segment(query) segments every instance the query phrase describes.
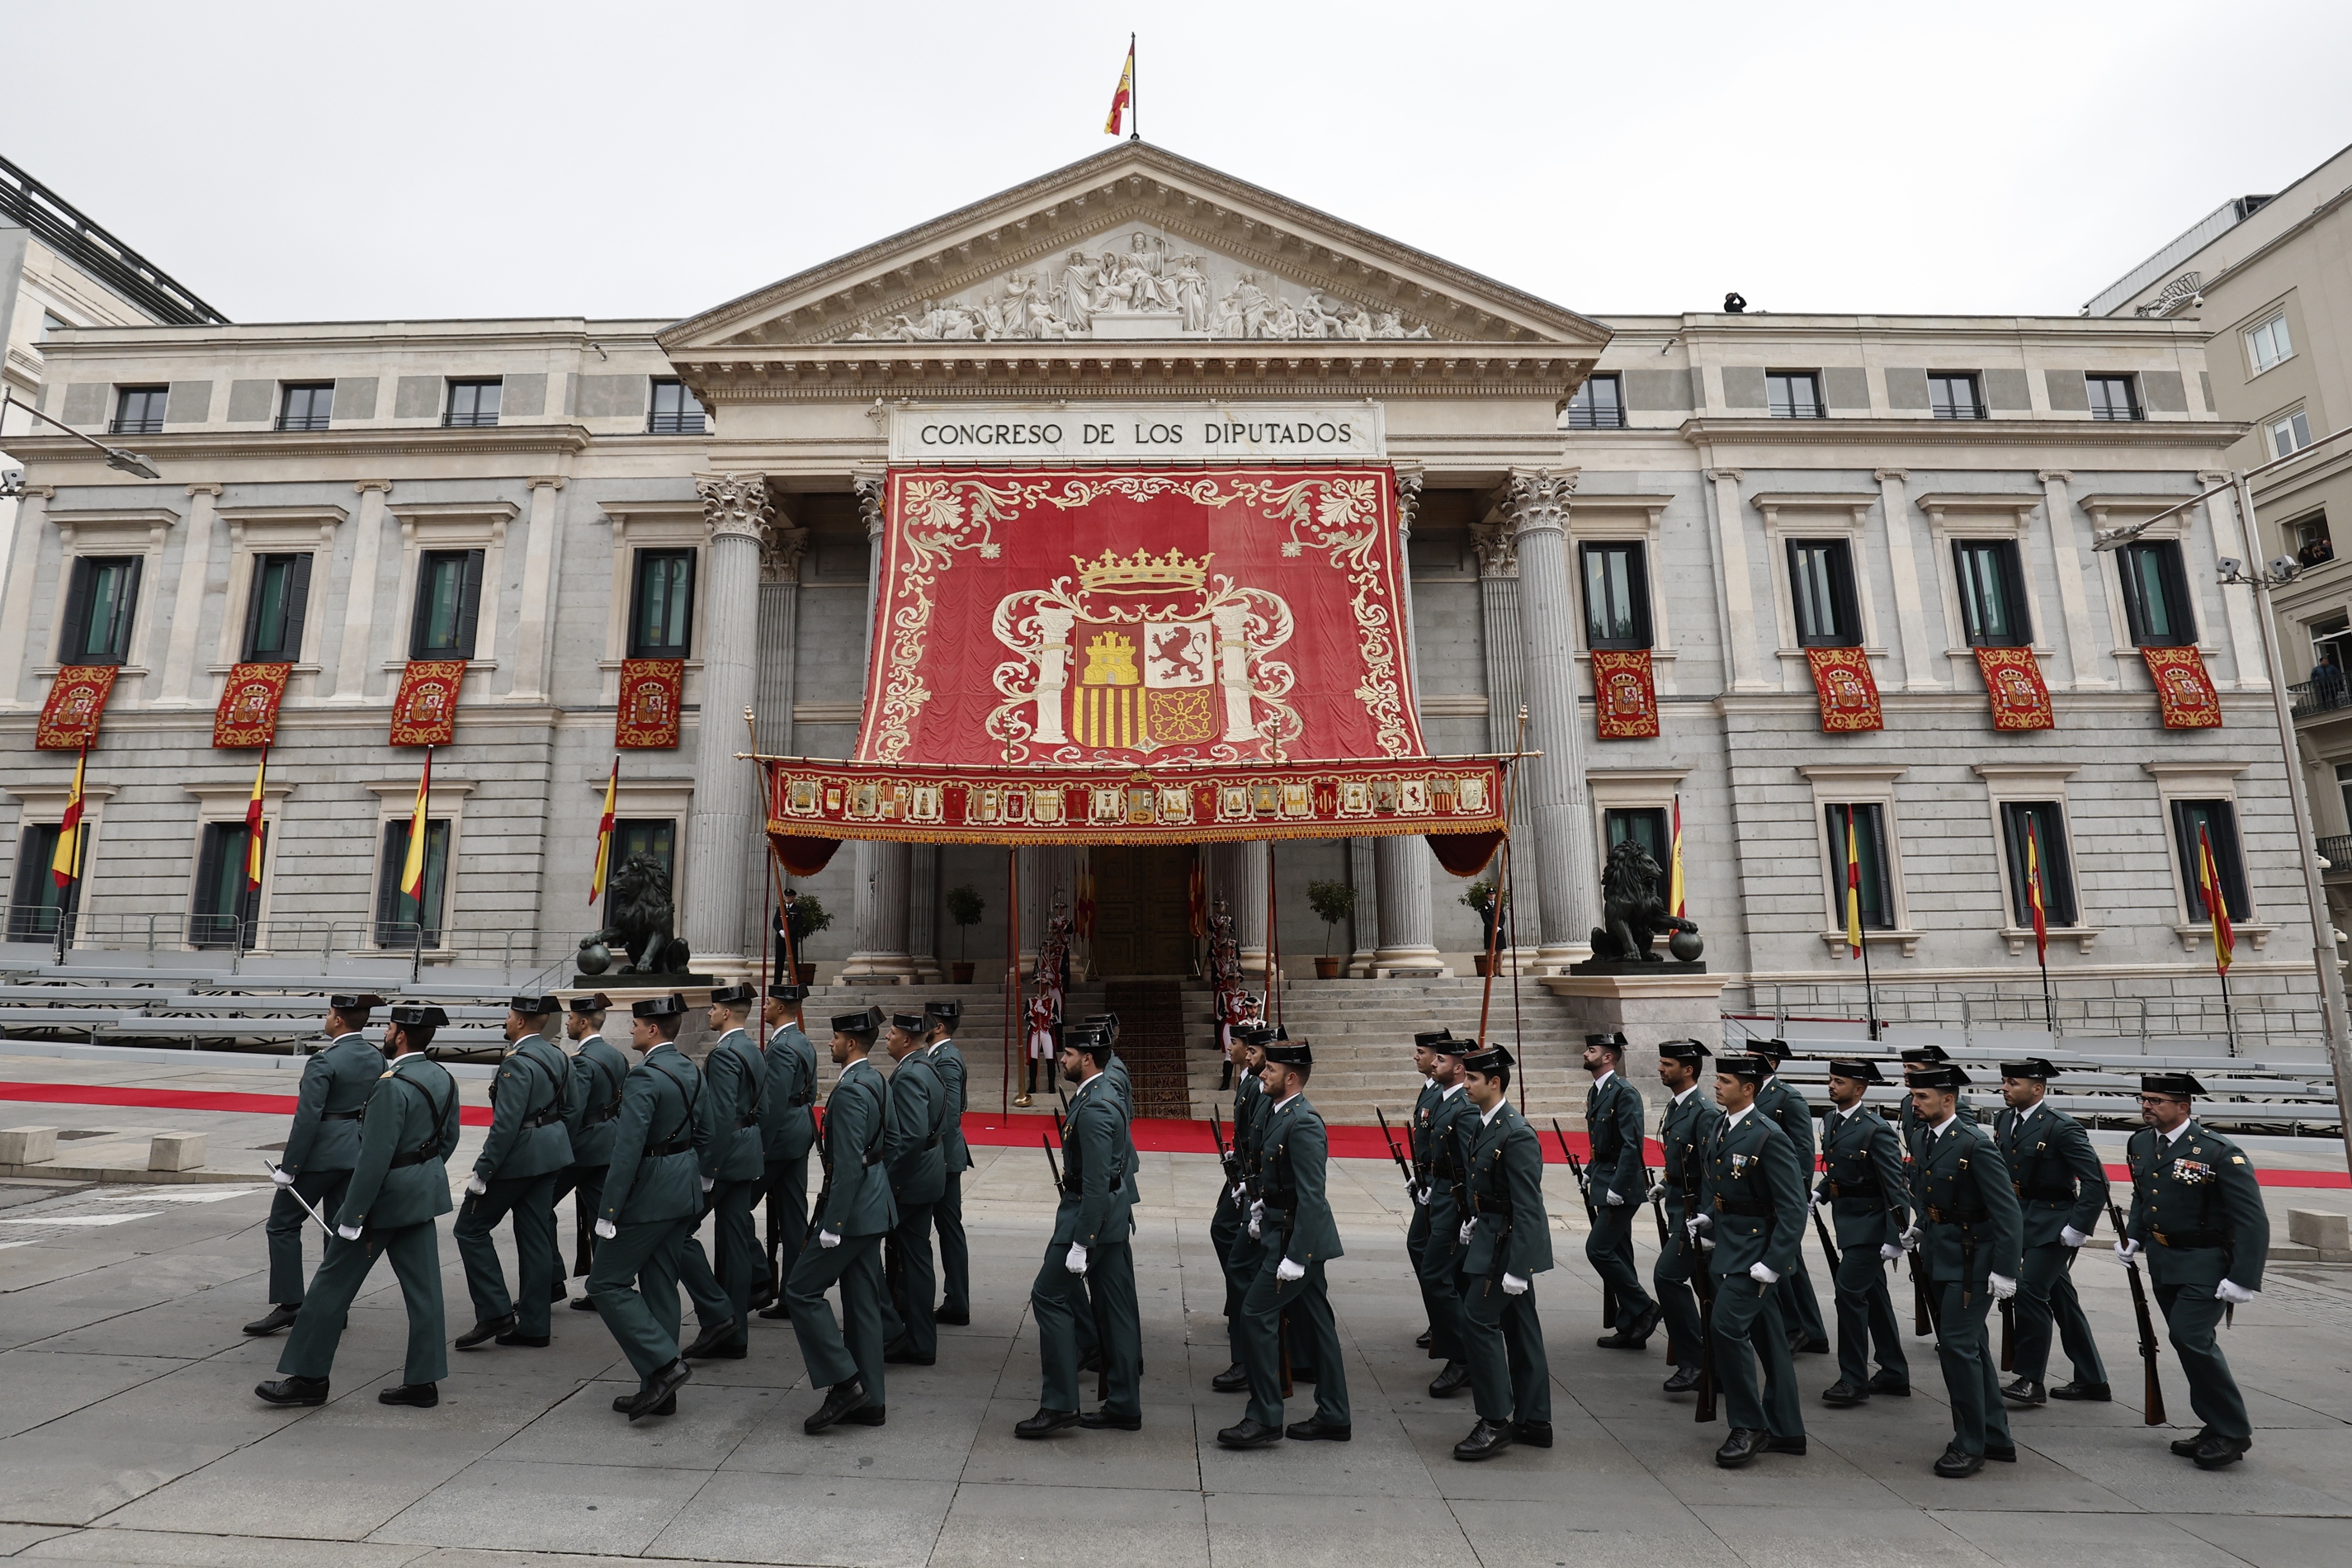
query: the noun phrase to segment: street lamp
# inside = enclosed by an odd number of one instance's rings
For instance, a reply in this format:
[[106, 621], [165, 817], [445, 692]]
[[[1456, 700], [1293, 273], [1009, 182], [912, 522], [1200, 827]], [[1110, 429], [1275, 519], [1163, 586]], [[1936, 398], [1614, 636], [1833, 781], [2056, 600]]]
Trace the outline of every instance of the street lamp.
[[34, 417], [50, 425], [102, 453], [108, 467], [146, 479], [159, 479], [161, 476], [145, 457], [124, 448], [108, 446], [92, 438], [31, 406], [18, 402], [11, 395], [0, 395], [0, 416], [4, 416], [7, 406], [22, 407]]

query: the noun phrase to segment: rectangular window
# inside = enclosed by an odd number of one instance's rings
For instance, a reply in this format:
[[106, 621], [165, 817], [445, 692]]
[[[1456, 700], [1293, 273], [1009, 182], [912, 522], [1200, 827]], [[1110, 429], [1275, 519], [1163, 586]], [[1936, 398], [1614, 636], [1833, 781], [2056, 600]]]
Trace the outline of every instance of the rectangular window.
[[2340, 763], [2336, 765], [2336, 775], [2340, 797], [2346, 812], [2347, 822], [2352, 822], [2352, 763]]
[[116, 416], [110, 426], [110, 433], [120, 435], [148, 435], [163, 433], [168, 390], [165, 386], [126, 386], [119, 390]]
[[254, 574], [247, 612], [243, 658], [249, 662], [295, 662], [300, 658], [311, 562], [310, 553], [269, 553], [254, 556]]
[[2078, 918], [2061, 805], [2054, 802], [2004, 802], [2000, 808], [2008, 865], [2012, 920], [2015, 926], [2030, 928], [2032, 921], [2028, 878], [2028, 837], [2030, 828], [2040, 875], [2045, 925], [2053, 928], [2074, 927]]
[[425, 551], [420, 560], [412, 635], [411, 658], [473, 658], [485, 552], [479, 551]]
[[628, 658], [687, 658], [689, 651], [692, 608], [694, 551], [682, 549], [636, 551], [629, 626]]
[[1820, 419], [1825, 413], [1820, 393], [1819, 376], [1813, 372], [1770, 371], [1767, 373], [1768, 402], [1770, 417]]
[[1931, 373], [1928, 377], [1931, 416], [1939, 419], [1982, 419], [1987, 416], [1979, 392], [1978, 378], [1974, 373]]
[[2225, 799], [2173, 801], [2171, 809], [2189, 915], [2191, 922], [2201, 922], [2210, 918], [2200, 892], [2200, 831], [2201, 827], [2210, 846], [2230, 917], [2234, 922], [2251, 918], [2251, 901], [2248, 895], [2232, 803]]
[[2297, 408], [2269, 422], [2268, 428], [2273, 458], [2284, 458], [2312, 445], [2307, 415], [2305, 409]]
[[1613, 373], [1590, 375], [1571, 396], [1567, 410], [1568, 427], [1574, 429], [1612, 429], [1624, 427], [1620, 377]]
[[331, 383], [312, 384], [287, 384], [283, 387], [278, 428], [282, 431], [321, 431], [330, 428], [334, 388]]
[[707, 427], [706, 410], [680, 380], [674, 378], [655, 378], [651, 384], [651, 408], [648, 418], [648, 433], [705, 435]]
[[2245, 333], [2250, 359], [2256, 374], [2264, 372], [2293, 355], [2293, 350], [2284, 314], [2272, 317]]
[[[32, 824], [23, 828], [6, 926], [7, 942], [35, 942], [55, 937], [61, 913], [68, 915], [77, 905], [82, 882], [78, 878], [68, 890], [58, 888], [52, 869], [61, 831], [59, 824]], [[93, 841], [92, 830], [85, 822], [80, 853], [86, 867]]]
[[1645, 546], [1640, 542], [1590, 542], [1580, 546], [1583, 570], [1583, 592], [1589, 647], [1596, 648], [1646, 648], [1653, 646], [1645, 560]]
[[257, 944], [260, 889], [247, 887], [248, 830], [245, 821], [206, 824], [204, 832], [189, 931], [190, 945], [199, 948], [250, 948]]
[[485, 427], [498, 426], [502, 389], [502, 380], [452, 380], [448, 384], [448, 400], [443, 425], [452, 427]]
[[2288, 525], [2286, 531], [2289, 542], [2295, 547], [2298, 564], [2308, 567], [2326, 563], [2333, 559], [2332, 537], [2326, 513], [2322, 511], [2295, 521]]
[[2085, 379], [2091, 415], [2095, 420], [2136, 421], [2144, 417], [2137, 397], [2134, 378], [2129, 375], [2087, 375]]
[[1849, 880], [1848, 825], [1851, 819], [1863, 926], [1866, 929], [1894, 930], [1890, 862], [1886, 853], [1884, 806], [1872, 803], [1825, 806], [1835, 911], [1834, 927], [1844, 927]]
[[2186, 647], [2196, 642], [2196, 630], [2179, 546], [2174, 541], [2145, 541], [2126, 545], [2116, 552], [2127, 621], [2136, 647]]
[[1958, 540], [1953, 544], [1964, 633], [1970, 647], [2023, 647], [2031, 643], [2031, 628], [2025, 610], [2022, 577], [2018, 544], [2014, 540]]
[[136, 556], [114, 557], [80, 556], [73, 559], [58, 656], [61, 665], [121, 665], [128, 656], [135, 605], [143, 559]]
[[404, 816], [386, 822], [376, 905], [376, 942], [379, 947], [407, 949], [417, 944], [421, 927], [422, 946], [434, 949], [441, 944], [450, 830], [447, 820], [428, 819], [418, 896], [402, 892], [402, 879], [409, 846], [411, 820]]
[[640, 855], [658, 862], [675, 888], [675, 819], [622, 819], [615, 822], [611, 864], [614, 870]]
[[[1612, 850], [1620, 843], [1630, 840], [1641, 844], [1664, 872], [1670, 869], [1671, 833], [1668, 812], [1664, 808], [1609, 808], [1604, 813], [1606, 848]], [[1667, 892], [1667, 884], [1662, 879], [1659, 889], [1662, 898]]]
[[1860, 647], [1860, 625], [1848, 542], [1842, 540], [1790, 540], [1787, 544], [1798, 642], [1804, 647]]

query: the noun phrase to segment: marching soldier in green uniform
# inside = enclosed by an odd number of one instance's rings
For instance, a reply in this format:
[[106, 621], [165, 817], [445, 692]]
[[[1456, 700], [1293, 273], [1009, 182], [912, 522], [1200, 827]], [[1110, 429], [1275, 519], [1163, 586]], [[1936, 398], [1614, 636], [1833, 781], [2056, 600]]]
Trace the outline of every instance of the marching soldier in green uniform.
[[[2023, 1249], [2014, 1300], [2013, 1381], [2002, 1388], [2002, 1397], [2024, 1407], [2042, 1405], [2046, 1399], [2106, 1401], [2111, 1397], [2108, 1377], [2070, 1276], [2076, 1254], [2095, 1231], [2108, 1201], [2109, 1185], [2104, 1166], [2082, 1126], [2070, 1116], [2043, 1103], [2054, 1068], [2043, 1058], [2001, 1063], [2005, 1109], [1995, 1121], [1995, 1134], [2022, 1209]], [[2071, 1363], [2072, 1381], [2053, 1387], [2044, 1383], [2054, 1329]]]
[[[474, 1326], [454, 1342], [458, 1350], [473, 1349], [494, 1338], [499, 1345], [543, 1347], [551, 1342], [550, 1305], [563, 1274], [553, 1210], [558, 1176], [574, 1161], [568, 1130], [572, 1065], [543, 1032], [562, 1007], [553, 995], [513, 997], [505, 1025], [506, 1037], [514, 1047], [499, 1066], [490, 1089], [494, 1121], [466, 1184], [467, 1195], [453, 1228], [475, 1314]], [[510, 1213], [518, 1261], [517, 1292], [510, 1299], [491, 1233]]]
[[[886, 1419], [883, 1352], [887, 1302], [881, 1262], [882, 1239], [898, 1219], [887, 1177], [881, 1168], [888, 1124], [889, 1089], [879, 1068], [867, 1059], [879, 1028], [871, 1011], [835, 1016], [829, 1050], [840, 1071], [827, 1100], [822, 1146], [825, 1178], [814, 1219], [814, 1236], [793, 1265], [786, 1284], [786, 1301], [811, 1384], [829, 1389], [824, 1402], [803, 1424], [812, 1436], [843, 1420], [878, 1427]], [[837, 1323], [825, 1293], [837, 1283], [842, 1290], [843, 1321]]]
[[[1708, 1136], [1702, 1159], [1698, 1205], [1686, 1227], [1694, 1240], [1713, 1249], [1704, 1261], [1713, 1281], [1712, 1348], [1730, 1432], [1714, 1458], [1721, 1468], [1740, 1468], [1763, 1452], [1804, 1455], [1807, 1446], [1792, 1357], [1775, 1287], [1794, 1267], [1805, 1226], [1805, 1182], [1794, 1145], [1759, 1104], [1758, 1094], [1773, 1065], [1760, 1055], [1719, 1058], [1714, 1093], [1725, 1114]], [[1761, 1360], [1764, 1382], [1759, 1396], [1756, 1363]]]
[[894, 1014], [885, 1044], [896, 1065], [890, 1079], [884, 1160], [897, 1215], [885, 1248], [885, 1271], [897, 1332], [885, 1342], [884, 1362], [929, 1366], [936, 1362], [938, 1339], [934, 1316], [937, 1280], [933, 1264], [932, 1230], [935, 1210], [945, 1189], [944, 1123], [949, 1092], [926, 1048], [927, 1018], [922, 1013]]
[[247, 1335], [267, 1336], [293, 1323], [304, 1297], [301, 1234], [312, 1209], [331, 1215], [340, 1204], [362, 1147], [360, 1117], [383, 1066], [383, 1055], [360, 1033], [383, 998], [371, 994], [331, 995], [324, 1026], [331, 1044], [304, 1063], [291, 1126], [272, 1177], [277, 1191], [265, 1228], [268, 1260], [270, 1311], [243, 1327]]
[[[700, 1184], [712, 1216], [716, 1266], [706, 1279], [698, 1266], [708, 1257], [691, 1236], [681, 1252], [682, 1277], [697, 1304], [700, 1332], [682, 1352], [687, 1359], [742, 1359], [747, 1353], [751, 1300], [766, 1270], [753, 1215], [766, 1176], [761, 1128], [767, 1058], [745, 1027], [760, 994], [750, 983], [712, 989], [707, 1023], [718, 1038], [701, 1064], [713, 1139], [699, 1153]], [[709, 1300], [714, 1285], [720, 1300]]]
[[2247, 1408], [2216, 1339], [2216, 1329], [2229, 1309], [2248, 1303], [2261, 1291], [2270, 1226], [2253, 1167], [2241, 1149], [2194, 1120], [2192, 1097], [2204, 1091], [2194, 1077], [2181, 1072], [2143, 1076], [2140, 1099], [2146, 1126], [2132, 1134], [2126, 1155], [2134, 1189], [2125, 1240], [2115, 1248], [2119, 1260], [2146, 1263], [2171, 1341], [2189, 1385], [2190, 1404], [2203, 1426], [2194, 1437], [2174, 1441], [2172, 1450], [2206, 1469], [2220, 1469], [2242, 1458], [2252, 1445]]
[[782, 1281], [804, 1245], [807, 1232], [807, 1163], [815, 1141], [816, 1058], [814, 1046], [801, 1026], [800, 1009], [806, 989], [799, 984], [771, 984], [763, 1006], [763, 1020], [769, 1030], [765, 1052], [767, 1063], [761, 1118], [769, 1243], [779, 1262], [764, 1289], [773, 1303], [760, 1309], [762, 1319], [787, 1320], [790, 1313], [782, 1300]]
[[1644, 1169], [1643, 1106], [1640, 1093], [1623, 1075], [1624, 1037], [1621, 1034], [1588, 1034], [1581, 1063], [1593, 1079], [1585, 1110], [1591, 1153], [1588, 1173], [1591, 1226], [1585, 1243], [1585, 1256], [1606, 1288], [1613, 1289], [1619, 1311], [1612, 1333], [1598, 1340], [1601, 1348], [1641, 1349], [1662, 1319], [1662, 1310], [1643, 1288], [1634, 1261], [1632, 1227], [1649, 1186]]
[[589, 1297], [641, 1380], [637, 1392], [614, 1397], [613, 1407], [631, 1419], [675, 1414], [677, 1392], [691, 1376], [679, 1350], [679, 1261], [682, 1247], [700, 1220], [699, 1153], [713, 1139], [701, 1072], [674, 1046], [685, 1015], [684, 999], [675, 994], [638, 1000], [633, 1005], [632, 1043], [645, 1054], [625, 1081], [593, 1232], [600, 1238], [588, 1282]]
[[1245, 1229], [1248, 1188], [1255, 1171], [1256, 1131], [1265, 1100], [1261, 1077], [1264, 1047], [1275, 1037], [1273, 1029], [1262, 1026], [1238, 1026], [1231, 1031], [1231, 1057], [1238, 1070], [1234, 1078], [1231, 1147], [1224, 1173], [1225, 1181], [1210, 1227], [1210, 1240], [1217, 1254], [1225, 1280], [1224, 1310], [1231, 1361], [1227, 1368], [1212, 1378], [1212, 1388], [1220, 1393], [1237, 1393], [1248, 1388], [1248, 1373], [1243, 1363], [1242, 1303], [1257, 1267], [1257, 1245]]
[[[1121, 1026], [1115, 1012], [1087, 1016], [1081, 1026], [1100, 1034], [1105, 1053], [1101, 1059], [1106, 1087], [1115, 1095], [1130, 1125], [1125, 1130], [1128, 1200], [1131, 1205], [1139, 1203], [1139, 1157], [1132, 1141], [1131, 1123], [1136, 1104], [1129, 1068], [1117, 1053]], [[1103, 1370], [1102, 1352], [1094, 1315], [1081, 1316], [1077, 1327], [1081, 1371], [1097, 1372]], [[1311, 1378], [1311, 1372], [1299, 1372], [1294, 1367], [1294, 1377]]]
[[1465, 1348], [1460, 1277], [1461, 1246], [1457, 1234], [1466, 1215], [1460, 1205], [1465, 1158], [1458, 1126], [1475, 1113], [1467, 1096], [1462, 1057], [1476, 1047], [1476, 1041], [1457, 1041], [1444, 1030], [1416, 1037], [1417, 1048], [1424, 1042], [1431, 1084], [1416, 1107], [1412, 1132], [1415, 1216], [1423, 1233], [1423, 1249], [1414, 1261], [1430, 1327], [1426, 1349], [1444, 1364], [1427, 1390], [1432, 1397], [1448, 1398], [1472, 1386], [1472, 1369]]
[[[1243, 1347], [1251, 1398], [1243, 1421], [1217, 1432], [1219, 1444], [1237, 1449], [1266, 1446], [1285, 1439], [1347, 1441], [1352, 1436], [1351, 1418], [1337, 1331], [1328, 1296], [1326, 1265], [1343, 1253], [1326, 1193], [1328, 1130], [1304, 1092], [1312, 1070], [1312, 1048], [1306, 1041], [1278, 1041], [1266, 1046], [1262, 1074], [1269, 1104], [1263, 1116], [1255, 1186], [1250, 1191], [1246, 1232], [1259, 1243], [1260, 1263], [1243, 1301]], [[1296, 1306], [1293, 1320], [1312, 1344], [1317, 1375], [1316, 1413], [1310, 1419], [1284, 1426], [1280, 1343], [1284, 1311]]]
[[1987, 1458], [2013, 1463], [2017, 1456], [1999, 1388], [1997, 1356], [1989, 1352], [1985, 1321], [1994, 1302], [2014, 1295], [2022, 1230], [2021, 1215], [2009, 1171], [1996, 1144], [1959, 1111], [1958, 1092], [1970, 1081], [1958, 1065], [1946, 1063], [1912, 1068], [1906, 1078], [1920, 1128], [1912, 1173], [1913, 1220], [1904, 1236], [1906, 1247], [1922, 1249], [1937, 1343], [1955, 1427], [1953, 1440], [1932, 1468], [1940, 1478], [1963, 1479], [1981, 1469]]
[[[559, 1177], [554, 1198], [559, 1204], [567, 1192], [575, 1195], [575, 1271], [584, 1278], [592, 1271], [594, 1248], [593, 1220], [599, 1208], [625, 1081], [631, 1069], [627, 1058], [604, 1037], [603, 1031], [613, 1002], [604, 994], [572, 998], [565, 1027], [576, 1048], [571, 1058], [571, 1112], [566, 1125], [572, 1149], [572, 1163]], [[584, 1291], [569, 1304], [575, 1310], [594, 1311], [594, 1303]]]
[[[1833, 1108], [1823, 1120], [1822, 1134], [1822, 1177], [1813, 1193], [1813, 1203], [1828, 1211], [1840, 1254], [1834, 1280], [1840, 1377], [1821, 1397], [1832, 1407], [1862, 1405], [1874, 1393], [1906, 1397], [1911, 1394], [1908, 1364], [1886, 1283], [1885, 1263], [1903, 1256], [1901, 1237], [1908, 1224], [1908, 1180], [1900, 1142], [1893, 1125], [1864, 1104], [1869, 1087], [1884, 1081], [1874, 1061], [1839, 1058], [1831, 1063], [1828, 1088]], [[1879, 1371], [1869, 1371], [1874, 1348]]]
[[[1923, 1126], [1906, 1089], [1898, 1110], [1896, 1126], [1906, 1163], [1916, 1159], [1917, 1141]], [[1902, 1049], [1899, 1054], [1906, 1078], [1915, 1068], [1944, 1063], [1950, 1059], [1948, 1053], [1940, 1047], [1931, 1045]]]
[[[1426, 1173], [1417, 1147], [1418, 1131], [1439, 1092], [1433, 1073], [1433, 1044], [1450, 1037], [1450, 1028], [1416, 1033], [1413, 1043], [1413, 1064], [1423, 1081], [1407, 1121], [1408, 1133], [1407, 1149], [1412, 1157], [1406, 1188], [1408, 1224], [1405, 1242], [1409, 1263], [1419, 1279], [1428, 1230], [1424, 1188]], [[1424, 1287], [1425, 1326], [1414, 1342], [1418, 1349], [1429, 1350], [1434, 1338], [1437, 1312], [1429, 1307]]]
[[960, 1004], [951, 1000], [928, 1003], [928, 1054], [943, 1084], [947, 1097], [943, 1136], [944, 1173], [942, 1195], [933, 1213], [944, 1299], [934, 1315], [934, 1322], [966, 1327], [970, 1322], [970, 1258], [961, 1209], [962, 1175], [974, 1165], [961, 1122], [968, 1107], [967, 1065], [952, 1037], [961, 1015]]
[[[1132, 1431], [1139, 1428], [1140, 1328], [1130, 1241], [1132, 1227], [1126, 1113], [1108, 1089], [1100, 1061], [1108, 1049], [1101, 1031], [1085, 1028], [1066, 1032], [1058, 1066], [1076, 1086], [1064, 1128], [1061, 1180], [1054, 1232], [1032, 1292], [1031, 1303], [1039, 1335], [1042, 1383], [1039, 1409], [1014, 1427], [1016, 1436], [1034, 1440], [1067, 1426]], [[1078, 1406], [1078, 1321], [1089, 1316], [1097, 1321], [1106, 1363], [1108, 1394], [1100, 1407], [1082, 1414]]]
[[384, 1045], [393, 1060], [375, 1081], [362, 1118], [360, 1152], [339, 1209], [327, 1217], [335, 1228], [278, 1364], [281, 1379], [258, 1384], [256, 1395], [273, 1405], [320, 1405], [328, 1397], [331, 1367], [350, 1308], [379, 1255], [388, 1255], [402, 1290], [409, 1328], [403, 1384], [378, 1391], [379, 1403], [429, 1408], [438, 1405], [437, 1383], [447, 1374], [445, 1322], [436, 1218], [452, 1210], [446, 1163], [459, 1139], [459, 1097], [452, 1075], [423, 1054], [447, 1015], [438, 1006], [404, 1005], [393, 1007]]
[[1549, 1367], [1532, 1280], [1554, 1263], [1541, 1189], [1542, 1152], [1537, 1133], [1507, 1101], [1513, 1057], [1495, 1043], [1465, 1058], [1465, 1094], [1472, 1111], [1451, 1122], [1463, 1151], [1465, 1210], [1457, 1235], [1462, 1244], [1462, 1330], [1478, 1419], [1471, 1433], [1453, 1448], [1456, 1460], [1477, 1461], [1492, 1458], [1517, 1441], [1549, 1449], [1552, 1443]]
[[1662, 1042], [1658, 1075], [1671, 1097], [1659, 1128], [1663, 1163], [1659, 1181], [1648, 1196], [1662, 1206], [1668, 1221], [1668, 1240], [1654, 1268], [1653, 1281], [1676, 1369], [1664, 1385], [1668, 1394], [1695, 1391], [1701, 1378], [1705, 1332], [1692, 1283], [1698, 1251], [1685, 1228], [1700, 1187], [1702, 1153], [1721, 1114], [1699, 1079], [1711, 1051], [1696, 1038]]
[[[1816, 1164], [1816, 1131], [1809, 1102], [1802, 1094], [1777, 1076], [1790, 1052], [1784, 1039], [1753, 1041], [1753, 1052], [1771, 1063], [1772, 1073], [1765, 1079], [1757, 1097], [1757, 1106], [1776, 1122], [1795, 1151], [1808, 1186]], [[1801, 1238], [1787, 1278], [1779, 1289], [1791, 1352], [1825, 1353], [1831, 1349], [1824, 1321], [1804, 1258]]]

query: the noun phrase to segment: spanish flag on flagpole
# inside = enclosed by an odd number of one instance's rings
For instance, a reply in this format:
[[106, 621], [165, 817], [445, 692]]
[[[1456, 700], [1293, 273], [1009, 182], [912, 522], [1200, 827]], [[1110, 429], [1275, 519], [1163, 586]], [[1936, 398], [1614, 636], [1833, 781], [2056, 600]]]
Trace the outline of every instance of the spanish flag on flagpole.
[[2218, 973], [2225, 978], [2233, 958], [2234, 936], [2224, 891], [2206, 826], [2200, 824], [2199, 837], [2199, 890], [2211, 923], [2215, 963]]
[[1680, 812], [1679, 793], [1673, 797], [1669, 887], [1667, 903], [1671, 912], [1678, 918], [1687, 919], [1683, 853], [1683, 836]]
[[246, 884], [248, 891], [258, 889], [262, 880], [265, 785], [268, 749], [265, 744], [262, 751], [245, 818], [248, 837], [247, 852]]
[[60, 889], [68, 889], [80, 874], [79, 853], [84, 811], [84, 783], [88, 747], [84, 745], [80, 751], [69, 794], [62, 817], [51, 869], [55, 885]]
[[1105, 134], [1116, 136], [1121, 133], [1123, 118], [1132, 106], [1135, 67], [1135, 36], [1131, 34], [1129, 50], [1110, 108], [1105, 127]]
[[1860, 873], [1853, 807], [1848, 806], [1847, 813], [1846, 856], [1847, 863], [1846, 897], [1846, 933], [1850, 950], [1850, 959], [1862, 958], [1864, 950], [1860, 890]]
[[2026, 869], [2027, 891], [2037, 950], [2037, 962], [2046, 967], [2047, 931], [2042, 878], [2039, 861], [2037, 836], [2032, 817], [2027, 817]]
[[616, 824], [615, 812], [619, 758], [616, 752], [610, 775], [600, 824], [598, 839], [588, 903], [593, 906], [604, 889], [609, 872], [612, 844]]
[[425, 870], [427, 809], [430, 787], [432, 748], [427, 746], [421, 778], [411, 817], [406, 852], [399, 886], [403, 895], [412, 899], [421, 899]]

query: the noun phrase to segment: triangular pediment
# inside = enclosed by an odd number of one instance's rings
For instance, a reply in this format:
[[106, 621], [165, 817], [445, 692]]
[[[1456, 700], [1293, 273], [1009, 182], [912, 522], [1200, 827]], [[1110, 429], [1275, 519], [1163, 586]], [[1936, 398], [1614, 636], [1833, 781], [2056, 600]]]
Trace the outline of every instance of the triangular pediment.
[[1599, 322], [1147, 143], [1130, 142], [679, 322], [660, 334], [673, 356], [874, 342], [1187, 342], [1411, 341], [1559, 349], [1589, 358], [1611, 335]]

